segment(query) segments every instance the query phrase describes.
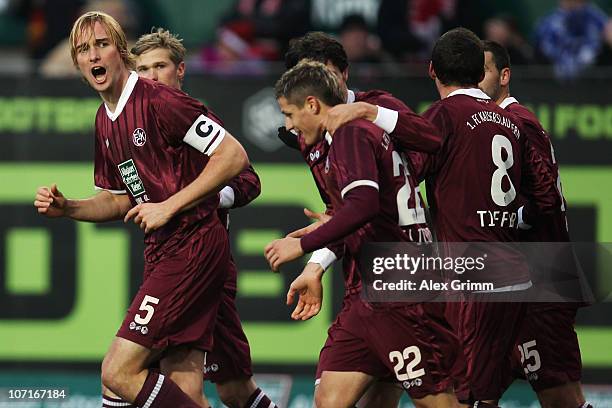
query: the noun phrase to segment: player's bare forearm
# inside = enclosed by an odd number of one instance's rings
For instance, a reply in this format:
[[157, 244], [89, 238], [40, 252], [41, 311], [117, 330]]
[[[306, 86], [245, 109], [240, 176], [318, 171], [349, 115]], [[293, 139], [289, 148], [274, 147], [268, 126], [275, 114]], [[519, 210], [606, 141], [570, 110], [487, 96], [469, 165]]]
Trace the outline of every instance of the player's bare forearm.
[[122, 219], [131, 207], [131, 203], [127, 194], [113, 194], [108, 191], [102, 191], [91, 198], [80, 200], [67, 199], [66, 206], [65, 215], [73, 220], [92, 222], [104, 222]]
[[209, 161], [200, 175], [190, 184], [169, 198], [166, 202], [173, 214], [179, 213], [195, 206], [211, 194], [215, 194], [233, 178], [242, 172], [249, 164], [248, 156], [240, 143], [227, 133], [223, 141], [211, 156]]

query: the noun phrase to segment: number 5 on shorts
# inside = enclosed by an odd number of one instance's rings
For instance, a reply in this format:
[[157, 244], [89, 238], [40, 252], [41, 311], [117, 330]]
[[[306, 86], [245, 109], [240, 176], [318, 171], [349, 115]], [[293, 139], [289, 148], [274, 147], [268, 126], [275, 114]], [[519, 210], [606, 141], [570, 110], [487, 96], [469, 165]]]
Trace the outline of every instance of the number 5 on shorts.
[[[421, 361], [421, 356], [420, 349], [416, 346], [409, 346], [404, 349], [402, 354], [400, 351], [393, 351], [389, 353], [389, 358], [391, 362], [395, 364], [394, 369], [398, 381], [405, 381], [417, 378], [423, 376], [425, 372], [424, 368], [413, 370]], [[406, 373], [399, 373], [403, 369], [406, 362]], [[414, 355], [414, 359], [411, 360], [411, 355]]]
[[140, 314], [136, 314], [134, 320], [137, 324], [144, 325], [148, 324], [152, 318], [155, 311], [153, 306], [150, 304], [155, 304], [155, 305], [159, 303], [159, 299], [153, 296], [145, 295], [145, 296], [138, 310], [146, 311], [146, 315], [142, 318]]

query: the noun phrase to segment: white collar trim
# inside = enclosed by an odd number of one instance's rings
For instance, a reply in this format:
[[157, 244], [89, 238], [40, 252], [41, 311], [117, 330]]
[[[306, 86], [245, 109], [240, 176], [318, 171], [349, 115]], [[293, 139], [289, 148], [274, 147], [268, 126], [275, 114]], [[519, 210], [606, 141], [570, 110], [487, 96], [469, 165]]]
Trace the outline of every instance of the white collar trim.
[[115, 121], [122, 112], [138, 80], [138, 75], [135, 71], [131, 71], [126, 84], [123, 89], [116, 107], [115, 112], [112, 112], [106, 104], [104, 103], [106, 110], [107, 115], [111, 121]]
[[516, 98], [512, 97], [507, 97], [501, 102], [500, 106], [502, 109], [506, 109], [506, 107], [514, 103], [518, 103], [518, 101]]
[[355, 102], [356, 96], [355, 98], [355, 93], [351, 90], [349, 89], [347, 93], [347, 99], [346, 103], [349, 104]]
[[331, 135], [327, 130], [325, 134], [325, 139], [330, 146], [332, 144], [332, 140], [333, 140]]
[[481, 99], [490, 99], [490, 97], [485, 93], [481, 90], [477, 88], [461, 88], [463, 89], [458, 89], [450, 93], [447, 97], [447, 98], [452, 96], [459, 95], [466, 95], [474, 98]]

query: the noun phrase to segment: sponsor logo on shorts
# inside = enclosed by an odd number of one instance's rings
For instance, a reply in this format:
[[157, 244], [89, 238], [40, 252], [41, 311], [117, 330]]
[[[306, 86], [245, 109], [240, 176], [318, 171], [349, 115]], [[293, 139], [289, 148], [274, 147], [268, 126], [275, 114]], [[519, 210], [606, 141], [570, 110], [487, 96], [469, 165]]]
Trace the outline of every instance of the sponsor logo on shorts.
[[204, 366], [204, 373], [206, 374], [210, 373], [214, 373], [218, 372], [220, 368], [219, 364], [215, 363], [212, 364], [208, 366]]
[[410, 381], [403, 381], [402, 384], [403, 388], [407, 390], [411, 388], [412, 387], [418, 387], [422, 385], [422, 379], [418, 378], [415, 379]]
[[144, 335], [148, 334], [148, 327], [146, 326], [139, 325], [132, 321], [129, 326], [129, 329], [132, 330], [137, 331], [143, 334]]
[[533, 372], [534, 373], [529, 373], [527, 376], [527, 380], [530, 382], [537, 381], [538, 379], [539, 378], [537, 373]]

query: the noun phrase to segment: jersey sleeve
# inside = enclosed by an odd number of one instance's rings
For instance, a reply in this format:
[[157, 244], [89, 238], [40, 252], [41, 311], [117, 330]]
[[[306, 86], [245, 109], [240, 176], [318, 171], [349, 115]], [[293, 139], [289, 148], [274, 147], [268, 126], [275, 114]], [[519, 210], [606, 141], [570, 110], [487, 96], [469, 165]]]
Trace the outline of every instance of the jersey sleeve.
[[389, 95], [385, 95], [380, 97], [378, 102], [379, 110], [375, 123], [382, 121], [396, 124], [388, 129], [382, 128], [387, 131], [397, 146], [404, 151], [415, 151], [429, 153], [435, 152], [442, 146], [443, 136], [439, 130], [429, 121], [416, 113], [402, 102], [396, 98]]
[[341, 128], [335, 133], [332, 143], [334, 152], [333, 161], [335, 168], [338, 188], [343, 198], [351, 190], [357, 187], [366, 186], [379, 190], [378, 177], [378, 170], [375, 152], [377, 147], [374, 143], [374, 139], [364, 134], [367, 130], [357, 126], [348, 125]]
[[418, 182], [422, 181], [427, 177], [437, 172], [439, 167], [444, 161], [443, 157], [448, 150], [448, 144], [452, 142], [451, 134], [453, 130], [451, 121], [448, 113], [442, 104], [436, 103], [429, 108], [423, 115], [423, 118], [429, 122], [437, 131], [441, 138], [442, 144], [438, 151], [430, 154], [423, 152], [409, 150], [408, 155], [414, 175]]
[[346, 197], [343, 207], [336, 213], [332, 219], [317, 229], [302, 237], [300, 241], [301, 246], [304, 252], [311, 252], [336, 242], [352, 233], [370, 221], [379, 212], [379, 198], [378, 191], [368, 187], [360, 185], [346, 193]]
[[237, 176], [230, 180], [228, 186], [233, 190], [234, 196], [233, 202], [231, 208], [236, 208], [245, 206], [255, 199], [261, 192], [261, 186], [259, 177], [251, 165], [244, 170]]
[[200, 102], [179, 91], [164, 88], [159, 92], [158, 97], [154, 99], [152, 106], [155, 110], [156, 120], [162, 136], [170, 146], [177, 146], [183, 142], [188, 144], [197, 150], [209, 156], [213, 154], [225, 136], [226, 131], [218, 119]]
[[[550, 214], [562, 206], [562, 199], [557, 187], [556, 178], [550, 167], [546, 161], [531, 143], [528, 137], [524, 135], [520, 138], [522, 146], [522, 184], [521, 189], [528, 200], [523, 212], [525, 221], [529, 224], [534, 224], [537, 220], [537, 213]], [[528, 124], [524, 123], [523, 131], [530, 132], [539, 132], [539, 129]]]
[[119, 175], [117, 167], [113, 163], [108, 156], [107, 152], [108, 148], [101, 139], [101, 137], [96, 131], [95, 144], [94, 175], [94, 185], [96, 190], [106, 190], [114, 194], [126, 194], [125, 186]]

